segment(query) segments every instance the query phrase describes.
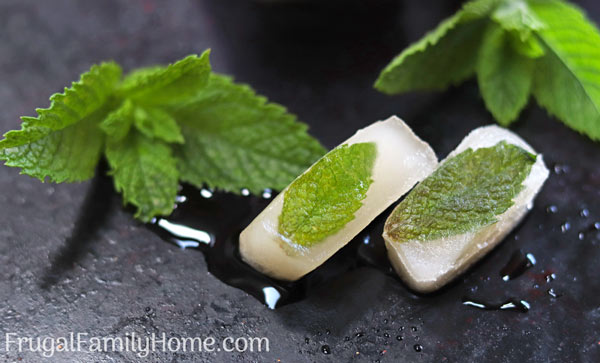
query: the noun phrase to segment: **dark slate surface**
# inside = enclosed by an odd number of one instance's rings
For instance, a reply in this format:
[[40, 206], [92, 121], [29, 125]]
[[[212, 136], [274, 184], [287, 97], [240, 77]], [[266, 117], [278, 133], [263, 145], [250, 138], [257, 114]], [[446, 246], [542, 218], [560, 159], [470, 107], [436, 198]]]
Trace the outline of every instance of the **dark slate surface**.
[[[282, 361], [287, 362], [338, 361], [600, 361], [600, 235], [590, 231], [580, 240], [577, 234], [600, 220], [600, 146], [557, 123], [536, 106], [529, 106], [513, 129], [544, 154], [549, 167], [556, 167], [528, 218], [506, 241], [452, 286], [433, 296], [418, 297], [397, 281], [371, 269], [354, 270], [323, 286], [320, 294], [272, 312], [243, 292], [223, 284], [208, 273], [201, 253], [180, 250], [164, 242], [120, 207], [120, 200], [105, 179], [73, 185], [45, 185], [6, 167], [0, 167], [0, 333], [14, 332], [22, 336], [60, 336], [73, 331], [101, 337], [132, 332], [143, 334], [166, 332], [170, 336], [265, 336], [271, 339], [270, 353], [206, 353], [152, 354], [152, 361]], [[415, 94], [398, 97], [381, 96], [370, 87], [378, 72], [393, 55], [459, 6], [457, 1], [346, 1], [344, 7], [324, 0], [318, 5], [280, 6], [248, 1], [66, 1], [1, 0], [0, 5], [0, 130], [17, 129], [20, 115], [31, 115], [35, 107], [46, 107], [48, 96], [66, 85], [95, 62], [112, 58], [128, 68], [171, 61], [211, 47], [214, 68], [247, 82], [272, 99], [286, 105], [311, 126], [311, 132], [330, 148], [363, 126], [395, 113], [402, 117], [443, 157], [470, 129], [493, 122], [483, 106], [473, 82], [440, 94]], [[528, 313], [480, 311], [460, 304], [466, 293], [496, 301], [512, 296], [526, 299], [533, 305]], [[538, 263], [521, 278], [508, 282], [501, 281], [498, 272], [517, 248], [535, 255]], [[130, 353], [56, 353], [53, 361], [143, 361]], [[7, 351], [0, 344], [0, 360], [40, 362], [39, 353]], [[593, 0], [580, 1], [594, 20], [600, 21], [600, 6]], [[74, 225], [82, 209], [97, 211], [81, 223]], [[556, 279], [548, 284], [543, 276], [554, 271]], [[554, 299], [546, 293], [550, 287], [562, 296]], [[322, 354], [321, 347], [329, 344], [331, 355]], [[97, 192], [85, 196], [95, 182]], [[419, 354], [413, 348], [416, 343], [424, 347]], [[556, 213], [546, 212], [549, 205], [556, 206]]]

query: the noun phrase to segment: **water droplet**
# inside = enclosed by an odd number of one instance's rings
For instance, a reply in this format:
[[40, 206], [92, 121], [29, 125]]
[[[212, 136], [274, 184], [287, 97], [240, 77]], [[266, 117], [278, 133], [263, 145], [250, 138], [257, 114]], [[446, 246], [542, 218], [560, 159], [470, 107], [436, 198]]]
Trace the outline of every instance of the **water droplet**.
[[579, 240], [583, 240], [585, 239], [585, 235], [584, 232], [579, 232], [578, 237]]
[[412, 326], [411, 329], [414, 333], [415, 332], [418, 330], [416, 326]]
[[270, 199], [272, 196], [272, 190], [268, 188], [263, 191], [262, 196], [265, 199]]
[[556, 293], [554, 289], [552, 288], [551, 288], [547, 290], [547, 292], [551, 297], [556, 298], [560, 297], [560, 295]]
[[250, 193], [249, 189], [245, 188], [242, 188], [240, 192], [242, 196], [249, 196], [250, 194]]
[[550, 205], [546, 208], [546, 212], [552, 214], [557, 213], [558, 209], [559, 208], [555, 205]]
[[370, 243], [370, 235], [366, 235], [363, 239], [363, 242], [366, 246], [367, 245]]
[[589, 217], [590, 212], [589, 211], [587, 208], [585, 208], [580, 211], [580, 216], [585, 218]]
[[350, 337], [349, 336], [345, 336], [344, 339], [344, 341], [350, 341]]
[[388, 324], [388, 319], [384, 319], [383, 322], [384, 324]]
[[330, 335], [330, 333], [331, 333], [329, 329], [326, 329], [325, 331], [326, 335]]
[[389, 333], [385, 332], [387, 333], [385, 333], [382, 335], [386, 338], [389, 338], [390, 337]]
[[180, 195], [176, 196], [176, 200], [175, 198], [176, 203], [184, 203], [187, 199], [187, 197], [182, 195]]
[[323, 345], [321, 348], [322, 353], [326, 354], [328, 354], [326, 355], [331, 354], [331, 351], [329, 346], [327, 345]]
[[567, 165], [555, 164], [554, 169], [553, 167], [555, 174], [557, 174], [558, 175], [568, 173], [570, 170], [570, 166]]
[[564, 233], [570, 230], [571, 226], [569, 222], [566, 222], [561, 225], [561, 232]]
[[202, 188], [200, 191], [200, 195], [204, 198], [208, 199], [212, 197], [213, 196], [213, 192], [209, 189], [205, 188]]
[[309, 344], [310, 343], [310, 339], [307, 337], [305, 337], [304, 342], [305, 340], [305, 344]]
[[556, 279], [556, 275], [555, 273], [551, 273], [545, 276], [545, 278], [546, 282], [548, 283]]
[[360, 338], [364, 336], [364, 332], [359, 332], [355, 334], [356, 339], [357, 338]]
[[399, 335], [397, 336], [396, 337], [397, 342], [398, 341], [402, 341], [403, 340], [403, 336]]
[[423, 348], [422, 345], [418, 344], [415, 344], [414, 346], [414, 350], [417, 352], [421, 352]]

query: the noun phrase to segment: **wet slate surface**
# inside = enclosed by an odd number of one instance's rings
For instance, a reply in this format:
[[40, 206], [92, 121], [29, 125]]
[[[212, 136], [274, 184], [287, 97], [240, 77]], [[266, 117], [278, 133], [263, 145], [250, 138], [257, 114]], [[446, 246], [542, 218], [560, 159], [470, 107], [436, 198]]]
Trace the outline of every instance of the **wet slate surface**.
[[[180, 250], [166, 243], [124, 211], [106, 178], [74, 185], [43, 184], [6, 167], [0, 167], [0, 333], [14, 332], [22, 336], [60, 336], [72, 331], [101, 336], [166, 332], [168, 336], [266, 336], [271, 340], [270, 353], [152, 353], [153, 361], [379, 361], [600, 361], [600, 233], [588, 228], [600, 220], [600, 146], [562, 126], [532, 104], [513, 128], [543, 154], [553, 172], [528, 218], [494, 251], [451, 286], [432, 296], [416, 296], [398, 281], [369, 268], [354, 270], [324, 284], [318, 293], [301, 302], [271, 311], [242, 291], [229, 287], [210, 275], [200, 252]], [[88, 2], [1, 0], [0, 9], [0, 130], [17, 129], [19, 115], [30, 115], [35, 107], [46, 107], [48, 94], [59, 90], [98, 60], [115, 59], [127, 68], [169, 61], [211, 47], [214, 68], [253, 85], [258, 91], [283, 104], [312, 126], [310, 132], [330, 148], [349, 136], [358, 128], [395, 113], [402, 117], [443, 157], [471, 128], [491, 123], [473, 81], [441, 94], [414, 94], [397, 97], [382, 96], [370, 88], [378, 70], [397, 52], [455, 9], [459, 2], [426, 1], [418, 2], [347, 2], [343, 7], [326, 0], [317, 5], [281, 6], [245, 1], [189, 1], [163, 2], [149, 0]], [[480, 311], [460, 304], [466, 294], [497, 302], [511, 296], [531, 302], [529, 313]], [[498, 272], [518, 248], [535, 256], [538, 263], [515, 281], [503, 282]], [[57, 353], [50, 361], [144, 361], [131, 353]], [[0, 345], [0, 361], [40, 361], [39, 353], [9, 351]], [[600, 21], [600, 6], [592, 0], [580, 1], [595, 21]], [[76, 223], [83, 209], [94, 212]], [[545, 276], [554, 272], [556, 279], [547, 283]], [[546, 293], [551, 287], [560, 296], [555, 298]], [[323, 354], [322, 345], [329, 345], [330, 354]]]

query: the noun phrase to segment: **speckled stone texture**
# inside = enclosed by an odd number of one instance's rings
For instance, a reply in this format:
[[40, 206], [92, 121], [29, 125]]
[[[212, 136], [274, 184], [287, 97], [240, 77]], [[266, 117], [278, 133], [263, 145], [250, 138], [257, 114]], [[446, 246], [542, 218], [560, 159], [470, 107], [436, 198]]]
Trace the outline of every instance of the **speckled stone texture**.
[[[86, 183], [67, 185], [43, 184], [5, 166], [0, 168], [0, 360], [34, 362], [43, 360], [40, 353], [5, 351], [4, 336], [9, 331], [22, 336], [60, 336], [72, 331], [105, 337], [132, 332], [141, 335], [166, 332], [167, 336], [267, 336], [270, 340], [270, 353], [152, 353], [148, 360], [172, 362], [232, 362], [397, 361], [600, 362], [600, 235], [595, 229], [580, 233], [600, 220], [600, 146], [561, 125], [536, 106], [531, 104], [512, 128], [543, 154], [553, 172], [528, 218], [501, 245], [455, 283], [433, 296], [417, 296], [396, 280], [371, 269], [358, 269], [327, 283], [306, 300], [271, 311], [247, 294], [223, 284], [208, 273], [201, 252], [180, 250], [164, 242], [124, 210], [108, 179], [101, 177]], [[330, 148], [350, 136], [356, 129], [395, 113], [404, 119], [443, 157], [473, 128], [493, 122], [472, 81], [446, 92], [386, 97], [370, 88], [380, 69], [399, 51], [458, 7], [459, 1], [360, 1], [301, 3], [257, 1], [169, 1], [139, 0], [67, 1], [0, 0], [0, 131], [18, 128], [20, 115], [32, 115], [35, 107], [47, 107], [49, 94], [60, 90], [99, 60], [114, 59], [127, 68], [169, 62], [211, 47], [214, 68], [253, 85], [258, 91], [283, 104], [311, 126], [311, 133]], [[529, 313], [483, 311], [460, 304], [465, 294], [500, 303], [506, 297], [524, 298], [532, 304]], [[517, 248], [534, 255], [538, 263], [524, 275], [510, 282], [501, 281], [499, 271]], [[58, 353], [48, 361], [94, 362], [147, 361], [130, 353]], [[600, 6], [596, 0], [579, 1], [597, 23], [600, 19]], [[79, 218], [83, 209], [105, 218]], [[556, 279], [546, 283], [545, 275], [556, 273]], [[551, 288], [560, 296], [556, 299], [546, 292]], [[330, 355], [321, 351], [328, 344]]]

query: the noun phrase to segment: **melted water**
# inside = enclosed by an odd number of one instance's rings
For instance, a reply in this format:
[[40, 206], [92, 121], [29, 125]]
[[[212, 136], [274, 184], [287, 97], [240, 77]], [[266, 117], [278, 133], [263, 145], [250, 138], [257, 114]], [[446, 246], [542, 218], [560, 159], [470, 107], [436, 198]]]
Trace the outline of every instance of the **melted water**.
[[519, 299], [510, 299], [505, 301], [501, 303], [494, 303], [484, 302], [479, 300], [467, 298], [463, 298], [463, 305], [469, 306], [480, 309], [487, 310], [511, 310], [521, 312], [526, 312], [530, 310], [530, 305], [527, 301]]
[[384, 212], [347, 245], [318, 268], [298, 281], [290, 282], [275, 280], [256, 271], [242, 260], [238, 249], [240, 232], [270, 203], [275, 194], [269, 190], [265, 191], [261, 197], [250, 196], [248, 192], [241, 195], [200, 190], [186, 185], [177, 199], [177, 207], [170, 217], [155, 219], [150, 227], [166, 240], [184, 249], [195, 249], [203, 252], [210, 272], [224, 283], [242, 289], [259, 300], [272, 309], [301, 299], [310, 294], [312, 290], [326, 281], [347, 271], [363, 266], [371, 266], [393, 276], [392, 269], [388, 261], [382, 233], [385, 218], [391, 211]]
[[510, 259], [505, 266], [501, 269], [500, 274], [504, 281], [508, 281], [516, 278], [520, 276], [537, 263], [533, 254], [529, 253], [525, 254], [520, 250], [516, 250], [512, 255]]

